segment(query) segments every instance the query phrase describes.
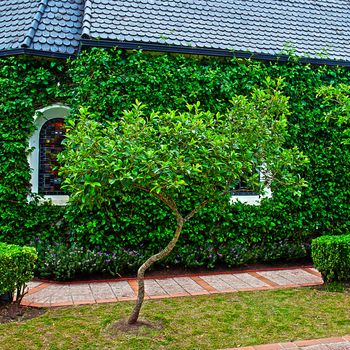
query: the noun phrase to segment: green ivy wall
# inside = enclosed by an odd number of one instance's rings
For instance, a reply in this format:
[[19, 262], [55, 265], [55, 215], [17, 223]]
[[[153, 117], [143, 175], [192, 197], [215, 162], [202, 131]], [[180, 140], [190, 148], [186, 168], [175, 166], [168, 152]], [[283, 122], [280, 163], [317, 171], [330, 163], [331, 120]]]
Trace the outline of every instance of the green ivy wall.
[[[197, 215], [184, 231], [182, 244], [204, 248], [227, 242], [248, 243], [275, 242], [283, 239], [308, 241], [313, 237], [324, 234], [337, 234], [347, 232], [350, 222], [350, 171], [350, 152], [348, 147], [341, 144], [343, 131], [331, 120], [326, 120], [324, 115], [331, 107], [316, 96], [319, 86], [350, 82], [350, 72], [347, 68], [302, 65], [295, 58], [286, 63], [262, 62], [246, 60], [190, 57], [162, 54], [147, 55], [141, 52], [127, 53], [116, 50], [93, 49], [84, 53], [77, 59], [69, 62], [29, 58], [6, 58], [0, 60], [0, 240], [21, 243], [27, 242], [37, 236], [56, 238], [63, 235], [69, 239], [88, 245], [98, 245], [110, 249], [117, 246], [155, 250], [169, 240], [173, 224], [171, 215], [159, 206], [157, 202], [143, 194], [122, 192], [116, 194], [114, 205], [99, 211], [81, 212], [77, 204], [64, 209], [26, 203], [30, 175], [26, 159], [28, 140], [33, 128], [32, 120], [35, 110], [59, 101], [69, 104], [74, 112], [81, 105], [88, 106], [98, 120], [114, 120], [137, 99], [148, 105], [148, 110], [186, 109], [186, 103], [200, 102], [204, 109], [224, 112], [233, 94], [248, 94], [256, 87], [262, 87], [267, 77], [284, 79], [283, 93], [289, 97], [292, 114], [289, 118], [290, 146], [297, 145], [310, 159], [309, 167], [300, 171], [310, 185], [304, 189], [300, 198], [296, 198], [287, 189], [273, 188], [274, 200], [264, 200], [260, 206], [247, 206], [239, 204], [231, 208], [227, 203], [218, 204], [225, 206], [224, 215], [218, 215], [216, 205], [212, 205]], [[184, 209], [190, 203], [183, 203]]]

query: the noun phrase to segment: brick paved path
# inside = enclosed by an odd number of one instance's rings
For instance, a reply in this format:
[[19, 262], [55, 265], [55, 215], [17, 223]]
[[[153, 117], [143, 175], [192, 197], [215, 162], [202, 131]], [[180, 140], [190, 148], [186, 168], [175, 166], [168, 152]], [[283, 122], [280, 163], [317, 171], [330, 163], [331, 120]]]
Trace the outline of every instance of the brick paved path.
[[[228, 273], [215, 273], [192, 276], [182, 276], [151, 278], [145, 280], [146, 299], [153, 299], [200, 295], [229, 292], [263, 290], [319, 285], [324, 284], [320, 275], [314, 268], [297, 268], [262, 270]], [[102, 303], [136, 300], [137, 286], [136, 278], [81, 283], [35, 282], [28, 283], [29, 290], [21, 304], [39, 307], [50, 307]], [[225, 350], [350, 350], [350, 336], [343, 337], [272, 344], [230, 349]]]
[[[169, 277], [150, 279], [145, 280], [146, 299], [153, 299], [221, 293], [241, 291], [264, 290], [270, 289], [320, 285], [323, 282], [318, 272], [312, 268], [291, 268], [287, 269], [275, 269], [271, 270], [197, 275], [198, 276]], [[136, 300], [137, 284], [136, 279], [115, 279], [117, 280], [82, 283], [29, 282], [29, 291], [23, 300], [22, 304], [38, 307], [48, 307], [100, 303]]]

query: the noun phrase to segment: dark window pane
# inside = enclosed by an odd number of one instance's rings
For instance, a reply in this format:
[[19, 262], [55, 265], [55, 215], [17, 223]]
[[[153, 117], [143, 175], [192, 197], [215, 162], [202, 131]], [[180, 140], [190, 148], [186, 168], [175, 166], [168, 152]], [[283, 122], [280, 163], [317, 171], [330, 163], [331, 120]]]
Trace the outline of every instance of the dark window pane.
[[64, 118], [55, 118], [47, 121], [42, 127], [40, 131], [39, 152], [39, 193], [46, 195], [61, 195], [65, 194], [60, 187], [61, 180], [58, 176], [58, 163], [56, 159], [58, 153], [62, 151], [63, 147], [62, 142], [65, 136]]
[[231, 191], [232, 194], [238, 196], [238, 195], [242, 196], [247, 195], [257, 195], [259, 194], [255, 191], [249, 188], [246, 182], [242, 181], [238, 181], [234, 187]]

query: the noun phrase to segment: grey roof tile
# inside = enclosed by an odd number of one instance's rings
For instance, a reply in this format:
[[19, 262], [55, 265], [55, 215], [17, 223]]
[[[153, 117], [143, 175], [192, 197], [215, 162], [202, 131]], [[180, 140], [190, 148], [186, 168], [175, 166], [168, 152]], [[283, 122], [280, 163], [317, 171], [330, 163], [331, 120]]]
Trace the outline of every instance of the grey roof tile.
[[172, 1], [152, 0], [87, 0], [83, 25], [86, 29], [85, 35], [91, 39], [104, 38], [115, 40], [164, 43], [163, 36], [167, 36], [166, 43], [172, 45], [206, 47], [241, 50], [245, 51], [277, 53], [281, 52], [286, 44], [290, 43], [298, 54], [309, 54], [314, 55], [326, 48], [331, 58], [341, 57], [350, 61], [350, 2], [346, 0], [291, 0], [287, 1], [273, 0], [228, 0], [207, 1], [203, 0], [176, 0]]
[[318, 52], [327, 51], [330, 58], [342, 58], [350, 61], [350, 0], [344, 0], [214, 0], [90, 0], [2, 0], [0, 4], [0, 50], [7, 50], [21, 46], [50, 52], [71, 53], [77, 52], [81, 37], [93, 39], [103, 39], [123, 41], [153, 43], [219, 49], [229, 49], [265, 53], [280, 53], [286, 44], [292, 46], [297, 54], [315, 56]]
[[9, 50], [21, 47], [50, 52], [68, 53], [71, 54], [77, 51], [81, 32], [82, 18], [84, 6], [83, 5], [83, 0], [6, 0], [0, 2], [0, 36], [2, 45], [0, 50]]
[[[38, 9], [40, 3], [39, 0], [28, 1], [24, 0], [6, 0], [1, 2], [0, 21], [0, 30], [2, 39], [4, 40], [2, 49], [10, 49], [13, 47], [18, 47], [22, 44], [25, 39], [27, 32], [31, 27], [32, 22]], [[23, 16], [20, 15], [22, 12]]]

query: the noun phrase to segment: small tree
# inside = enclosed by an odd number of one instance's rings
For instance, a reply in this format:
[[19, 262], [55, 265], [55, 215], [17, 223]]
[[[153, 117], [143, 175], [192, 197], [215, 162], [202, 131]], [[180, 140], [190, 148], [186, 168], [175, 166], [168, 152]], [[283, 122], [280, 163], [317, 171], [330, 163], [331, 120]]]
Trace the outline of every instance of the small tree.
[[[80, 118], [75, 122], [69, 122], [66, 143], [66, 150], [60, 157], [62, 164], [61, 173], [65, 178], [64, 185], [71, 194], [71, 200], [78, 200], [82, 206], [99, 206], [110, 197], [117, 193], [120, 186], [144, 191], [155, 197], [171, 210], [176, 219], [176, 226], [173, 237], [167, 246], [158, 253], [150, 257], [138, 270], [138, 291], [137, 302], [127, 323], [132, 324], [137, 321], [144, 298], [144, 273], [152, 264], [168, 255], [174, 247], [179, 237], [184, 224], [209, 202], [222, 198], [226, 201], [231, 185], [240, 178], [249, 184], [261, 187], [275, 179], [290, 184], [303, 182], [290, 171], [305, 161], [305, 157], [296, 149], [287, 149], [283, 147], [287, 133], [288, 99], [275, 89], [267, 90], [257, 90], [249, 97], [237, 96], [231, 100], [231, 109], [224, 115], [201, 111], [198, 103], [194, 106], [188, 106], [188, 111], [183, 113], [172, 111], [162, 114], [155, 112], [145, 115], [144, 106], [137, 102], [130, 111], [125, 111], [118, 122], [107, 123], [103, 125], [93, 120], [94, 116], [86, 109], [80, 109]], [[191, 211], [185, 213], [180, 210], [181, 201], [189, 192], [196, 204]], [[265, 183], [260, 184], [258, 170], [265, 173]]]

